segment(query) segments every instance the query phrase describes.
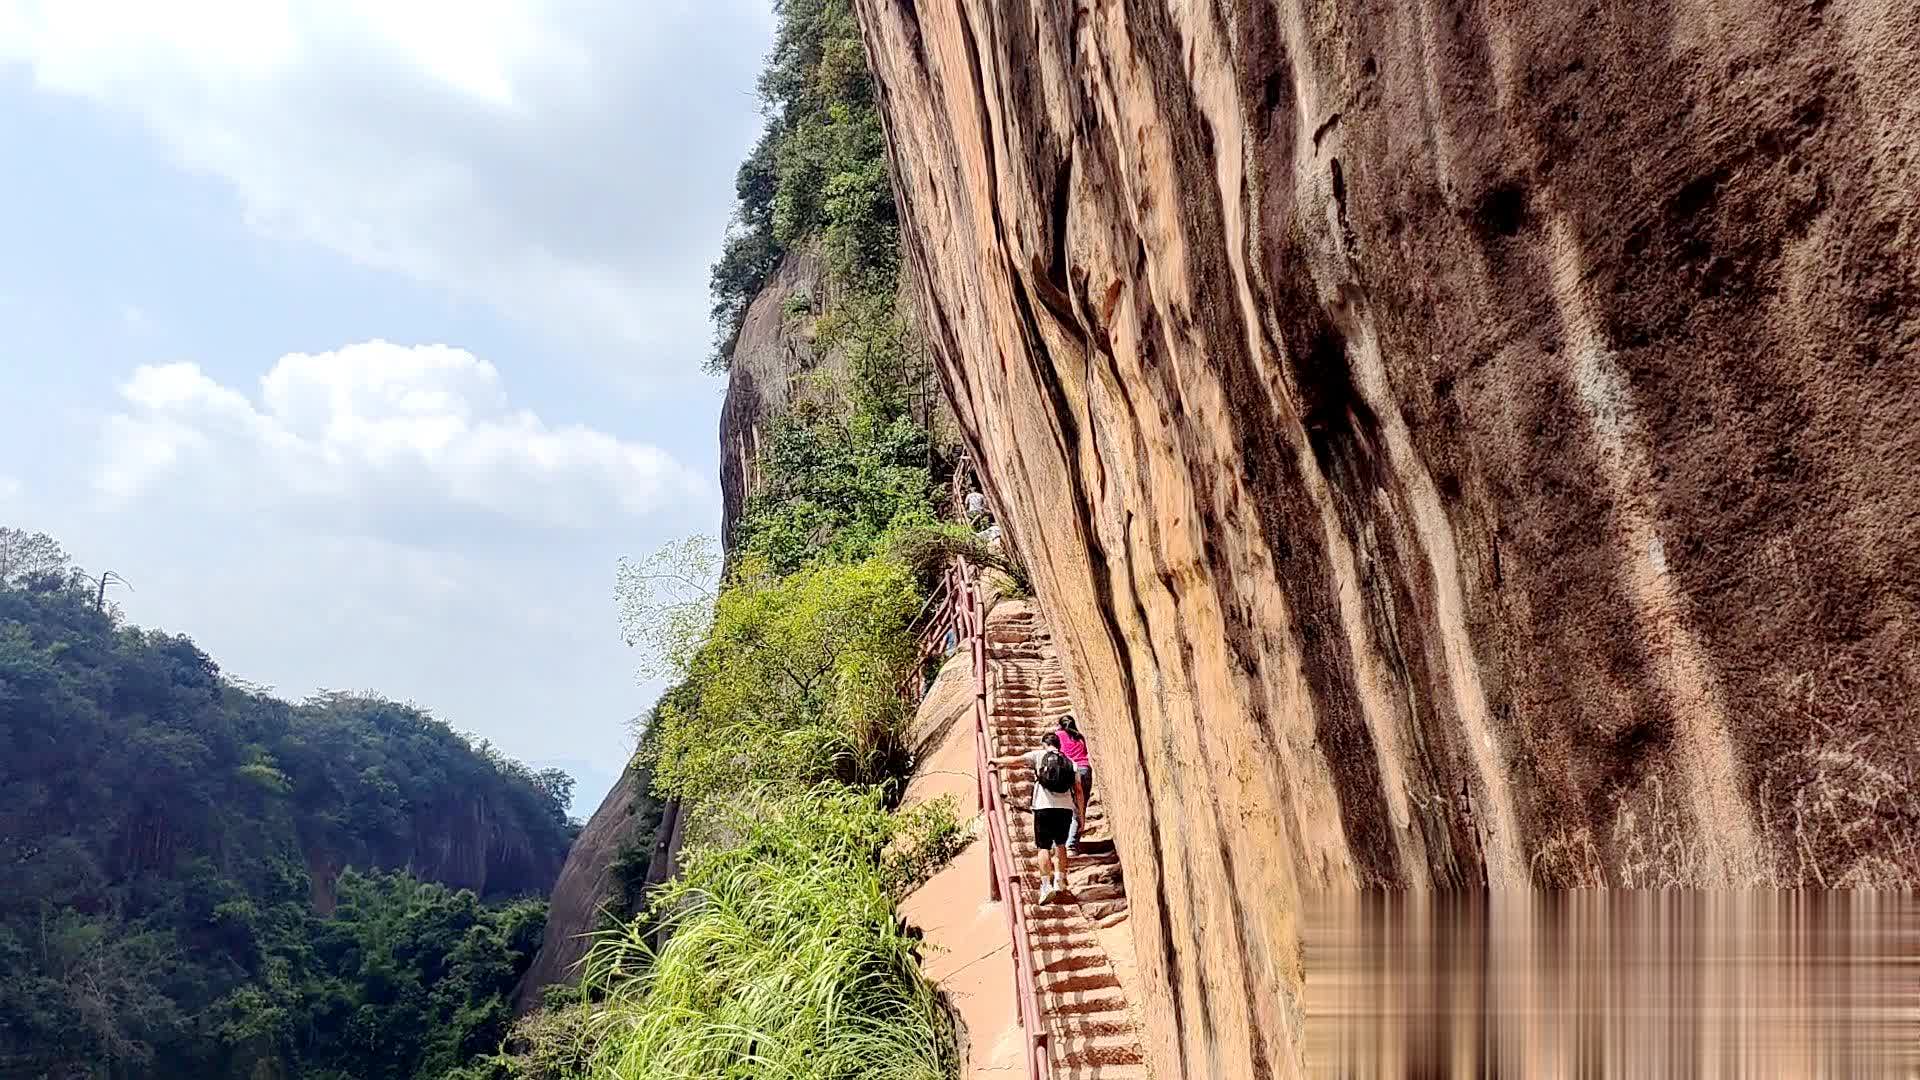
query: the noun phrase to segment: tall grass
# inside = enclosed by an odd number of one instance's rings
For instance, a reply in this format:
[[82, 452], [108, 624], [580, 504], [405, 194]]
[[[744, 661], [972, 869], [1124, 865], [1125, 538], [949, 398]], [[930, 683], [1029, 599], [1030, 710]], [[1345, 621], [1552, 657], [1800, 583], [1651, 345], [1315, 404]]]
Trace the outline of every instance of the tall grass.
[[589, 953], [585, 982], [602, 1001], [594, 1011], [590, 1076], [597, 1080], [709, 1080], [713, 1078], [943, 1080], [956, 1072], [953, 1026], [920, 970], [916, 948], [893, 911], [897, 858], [882, 856], [900, 828], [884, 811], [879, 793], [825, 785], [803, 794], [757, 799], [730, 815], [735, 841], [702, 848], [658, 901], [654, 911], [673, 927], [665, 947], [653, 952], [639, 924], [604, 935]]

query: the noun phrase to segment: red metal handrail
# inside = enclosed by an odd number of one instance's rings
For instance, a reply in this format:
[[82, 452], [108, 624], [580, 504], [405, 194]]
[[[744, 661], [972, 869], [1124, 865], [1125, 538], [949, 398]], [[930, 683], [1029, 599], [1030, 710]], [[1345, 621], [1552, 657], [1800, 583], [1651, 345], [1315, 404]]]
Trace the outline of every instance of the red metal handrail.
[[948, 573], [948, 586], [954, 596], [956, 624], [970, 644], [973, 673], [976, 744], [976, 772], [979, 807], [986, 817], [989, 848], [989, 897], [1004, 904], [1014, 960], [1014, 990], [1020, 1024], [1028, 1037], [1027, 1072], [1030, 1080], [1051, 1080], [1049, 1037], [1039, 1006], [1031, 941], [1011, 846], [1011, 833], [990, 746], [989, 722], [992, 678], [986, 657], [985, 610], [975, 569], [964, 559], [958, 559]]
[[960, 593], [954, 586], [954, 574], [950, 570], [942, 575], [940, 581], [909, 625], [908, 632], [915, 642], [915, 663], [899, 688], [909, 710], [917, 707], [926, 690], [926, 664], [948, 632], [958, 626]]

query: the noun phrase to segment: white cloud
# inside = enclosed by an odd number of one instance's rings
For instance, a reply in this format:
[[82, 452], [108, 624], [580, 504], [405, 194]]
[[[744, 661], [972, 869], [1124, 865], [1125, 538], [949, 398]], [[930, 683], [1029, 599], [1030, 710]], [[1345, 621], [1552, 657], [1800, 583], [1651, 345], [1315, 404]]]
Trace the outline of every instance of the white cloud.
[[581, 426], [555, 426], [512, 404], [498, 370], [464, 350], [442, 345], [403, 346], [375, 340], [316, 355], [288, 354], [261, 378], [257, 397], [220, 384], [191, 362], [139, 367], [120, 387], [121, 409], [107, 419], [103, 462], [94, 480], [98, 491], [115, 505], [152, 495], [175, 501], [209, 500], [223, 511], [297, 516], [309, 524], [431, 546], [454, 539], [474, 544], [476, 528], [592, 529], [708, 497], [706, 485], [662, 450]]
[[769, 28], [765, 0], [661, 0], [607, 5], [547, 0], [0, 0], [0, 66], [22, 64], [42, 91], [82, 98], [135, 118], [181, 166], [230, 184], [246, 220], [269, 235], [316, 243], [373, 268], [396, 271], [680, 371], [690, 370], [707, 340], [705, 274], [696, 271], [715, 255], [732, 201], [731, 173], [758, 124], [750, 87]]
[[19, 480], [0, 473], [0, 504], [12, 501], [20, 496], [23, 490], [23, 486]]

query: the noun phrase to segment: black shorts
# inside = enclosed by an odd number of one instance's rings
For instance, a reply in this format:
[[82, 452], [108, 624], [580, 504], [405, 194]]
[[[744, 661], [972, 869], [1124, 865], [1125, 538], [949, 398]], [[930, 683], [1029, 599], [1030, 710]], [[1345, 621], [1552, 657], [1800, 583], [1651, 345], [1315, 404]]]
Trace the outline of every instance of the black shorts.
[[1073, 822], [1074, 810], [1061, 808], [1048, 808], [1033, 810], [1035, 844], [1042, 851], [1066, 843]]

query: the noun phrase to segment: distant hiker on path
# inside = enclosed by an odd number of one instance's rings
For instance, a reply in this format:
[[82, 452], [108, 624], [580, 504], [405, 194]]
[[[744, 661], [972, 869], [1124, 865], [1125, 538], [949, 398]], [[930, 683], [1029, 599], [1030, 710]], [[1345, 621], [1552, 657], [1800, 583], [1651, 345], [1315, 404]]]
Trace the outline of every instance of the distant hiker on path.
[[965, 498], [965, 509], [968, 521], [977, 527], [983, 527], [987, 516], [985, 495], [977, 489], [969, 492]]
[[1054, 872], [1043, 876], [1040, 899], [1044, 902], [1067, 887], [1068, 838], [1074, 827], [1075, 817], [1077, 777], [1071, 760], [1062, 753], [1060, 737], [1052, 731], [1043, 736], [1043, 746], [1022, 756], [1034, 770], [1032, 793], [1033, 823], [1035, 842], [1041, 853], [1043, 868], [1047, 866], [1049, 851]]
[[1073, 717], [1069, 713], [1058, 720], [1057, 740], [1061, 753], [1072, 762], [1076, 775], [1074, 794], [1076, 805], [1075, 819], [1067, 840], [1069, 853], [1080, 854], [1080, 839], [1086, 822], [1093, 778], [1086, 741], [1079, 731]]

